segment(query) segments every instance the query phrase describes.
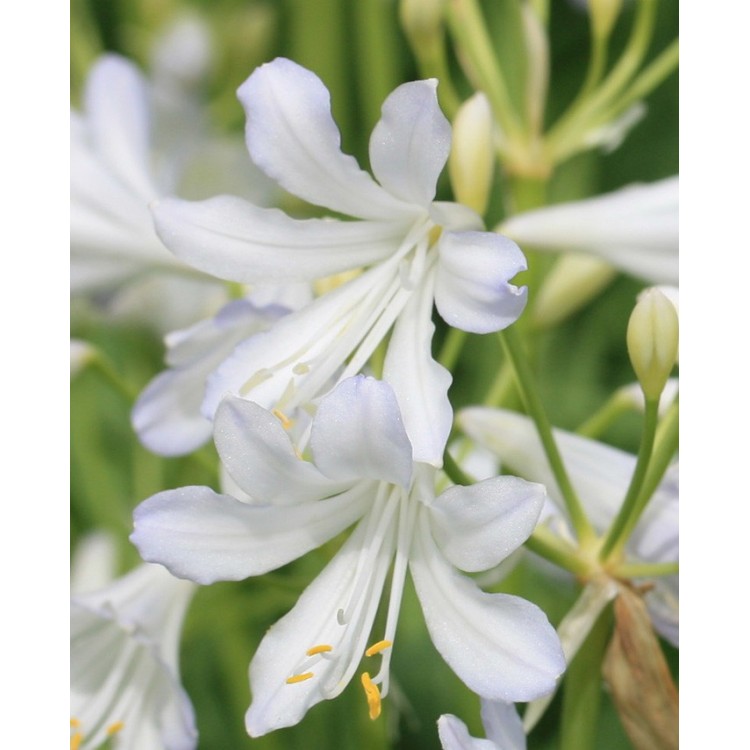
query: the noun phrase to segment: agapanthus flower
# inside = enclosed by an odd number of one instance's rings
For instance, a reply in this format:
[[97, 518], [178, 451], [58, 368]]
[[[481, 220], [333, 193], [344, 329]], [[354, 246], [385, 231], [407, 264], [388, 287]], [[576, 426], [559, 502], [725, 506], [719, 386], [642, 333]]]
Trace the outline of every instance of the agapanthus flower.
[[[348, 539], [295, 605], [264, 637], [250, 665], [251, 704], [246, 717], [247, 732], [254, 737], [299, 722], [312, 705], [338, 695], [354, 676], [362, 659], [381, 668], [364, 667], [360, 677], [372, 718], [376, 718], [389, 686], [389, 666], [397, 638], [396, 628], [406, 573], [409, 568], [434, 645], [458, 676], [476, 693], [494, 700], [528, 701], [550, 690], [565, 666], [555, 633], [540, 608], [516, 596], [486, 593], [459, 571], [474, 572], [492, 568], [523, 543], [536, 523], [545, 497], [543, 487], [512, 477], [496, 477], [468, 487], [453, 486], [435, 498], [436, 468], [416, 462], [393, 391], [387, 383], [359, 376], [345, 380], [321, 400], [309, 431], [310, 461], [301, 459], [298, 452], [308, 450], [303, 440], [294, 445], [280, 418], [255, 403], [233, 396], [222, 401], [215, 419], [215, 442], [224, 467], [244, 493], [241, 499], [203, 487], [185, 487], [160, 493], [142, 503], [134, 513], [135, 529], [131, 538], [145, 559], [162, 563], [174, 574], [203, 584], [263, 574], [289, 563], [354, 525]], [[371, 634], [389, 571], [391, 576], [384, 631]]]
[[[71, 110], [71, 293], [92, 300], [109, 315], [142, 321], [162, 333], [190, 324], [216, 311], [228, 299], [227, 285], [178, 261], [162, 244], [154, 230], [149, 204], [163, 194], [176, 194], [202, 198], [207, 192], [236, 187], [234, 176], [241, 164], [248, 195], [259, 201], [269, 200], [268, 180], [258, 172], [233, 140], [213, 133], [207, 124], [196, 89], [208, 53], [205, 27], [182, 23], [166, 36], [154, 51], [158, 63], [150, 80], [128, 59], [110, 52], [98, 58], [87, 77], [81, 111]], [[175, 60], [194, 61], [189, 71], [178, 71]], [[171, 62], [167, 68], [163, 61], [167, 54]], [[205, 60], [196, 70], [196, 60]]]
[[197, 746], [197, 734], [191, 702], [180, 683], [178, 649], [183, 618], [196, 587], [191, 583], [174, 577], [160, 565], [142, 564], [129, 573], [98, 588], [74, 593], [71, 597], [71, 749], [98, 748], [109, 739], [117, 750], [191, 750]]
[[439, 737], [443, 750], [526, 750], [527, 744], [523, 724], [513, 703], [498, 701], [490, 701], [483, 699], [481, 703], [481, 717], [485, 731], [486, 739], [471, 737], [465, 723], [452, 714], [443, 714], [438, 720]]
[[167, 198], [155, 204], [154, 215], [160, 238], [179, 258], [205, 272], [240, 283], [318, 279], [343, 272], [363, 272], [318, 298], [312, 305], [279, 321], [270, 331], [243, 341], [209, 378], [203, 412], [211, 419], [221, 399], [229, 392], [287, 413], [316, 399], [333, 376], [341, 380], [360, 372], [377, 346], [392, 329], [383, 374], [396, 393], [416, 460], [440, 465], [452, 418], [447, 392], [451, 375], [431, 358], [433, 303], [448, 324], [474, 333], [494, 332], [514, 322], [525, 307], [526, 291], [509, 282], [525, 265], [524, 257], [513, 241], [482, 229], [481, 219], [466, 206], [435, 201], [437, 181], [449, 155], [451, 130], [437, 103], [435, 79], [399, 85], [387, 98], [370, 140], [370, 163], [377, 182], [340, 149], [340, 135], [331, 115], [328, 90], [313, 73], [281, 57], [258, 68], [237, 92], [247, 114], [246, 141], [252, 160], [283, 188], [310, 203], [357, 220], [326, 217], [301, 220], [226, 194], [200, 203]]
[[582, 200], [551, 205], [518, 214], [504, 222], [497, 228], [525, 248], [546, 252], [589, 254], [607, 262], [620, 270], [654, 284], [677, 284], [679, 260], [679, 178], [675, 176], [649, 184], [634, 184], [609, 193]]
[[[495, 451], [503, 464], [527, 478], [544, 484], [556, 506], [550, 506], [545, 513], [545, 522], [563, 536], [571, 533], [565, 520], [561, 496], [532, 420], [527, 417], [507, 410], [472, 407], [461, 411], [457, 418], [464, 432], [480, 444]], [[624, 498], [636, 464], [636, 456], [607, 444], [560, 430], [553, 431], [570, 478], [595, 529], [604, 533], [614, 519]], [[626, 546], [626, 554], [630, 562], [661, 563], [677, 563], [679, 551], [679, 530], [678, 521], [679, 499], [678, 467], [675, 462], [667, 471], [663, 480], [656, 490]], [[655, 629], [676, 647], [679, 635], [678, 578], [676, 574], [649, 579], [650, 589], [644, 596]]]

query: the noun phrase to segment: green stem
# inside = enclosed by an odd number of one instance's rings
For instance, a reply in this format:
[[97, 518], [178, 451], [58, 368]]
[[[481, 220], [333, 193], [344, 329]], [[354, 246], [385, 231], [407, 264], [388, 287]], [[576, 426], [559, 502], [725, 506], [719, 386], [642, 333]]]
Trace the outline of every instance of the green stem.
[[560, 750], [592, 750], [595, 746], [598, 717], [602, 692], [601, 687], [601, 668], [610, 638], [612, 625], [612, 609], [609, 605], [599, 618], [565, 673], [562, 712]]
[[139, 395], [139, 391], [129, 384], [117, 371], [109, 359], [107, 359], [99, 350], [91, 361], [91, 367], [100, 373], [105, 379], [129, 404], [133, 404]]
[[626, 541], [625, 532], [632, 527], [631, 517], [637, 512], [637, 506], [653, 451], [658, 417], [658, 399], [646, 399], [644, 422], [641, 442], [634, 472], [624, 500], [616, 517], [606, 535], [600, 554], [600, 559], [604, 561]]
[[449, 29], [468, 69], [467, 74], [476, 88], [484, 92], [489, 100], [494, 114], [506, 137], [511, 138], [521, 136], [523, 132], [518, 114], [513, 104], [479, 5], [475, 0], [449, 0], [447, 15]]
[[592, 543], [595, 537], [594, 531], [584, 512], [579, 499], [570, 481], [552, 432], [552, 428], [535, 385], [534, 378], [517, 331], [512, 326], [502, 331], [499, 335], [508, 359], [512, 362], [518, 386], [527, 412], [533, 419], [550, 466], [561, 493], [570, 517], [571, 522], [582, 545]]
[[590, 565], [578, 557], [577, 550], [542, 526], [538, 526], [526, 541], [525, 546], [531, 551], [560, 567], [576, 575], [587, 575], [590, 571]]
[[671, 575], [675, 575], [679, 573], [679, 562], [656, 563], [640, 563], [624, 564], [619, 566], [613, 570], [613, 574], [620, 578], [626, 579], [639, 578], [646, 578]]
[[506, 358], [502, 363], [492, 384], [483, 402], [484, 406], [494, 407], [506, 405], [515, 383], [513, 368]]

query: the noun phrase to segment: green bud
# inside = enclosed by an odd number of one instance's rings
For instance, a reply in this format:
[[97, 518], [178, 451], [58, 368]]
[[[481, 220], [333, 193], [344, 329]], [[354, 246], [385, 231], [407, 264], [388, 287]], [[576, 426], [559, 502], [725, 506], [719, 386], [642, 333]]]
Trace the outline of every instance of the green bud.
[[405, 32], [413, 42], [418, 42], [432, 41], [442, 34], [442, 30], [445, 0], [401, 0], [399, 10], [400, 21]]
[[619, 15], [622, 7], [622, 0], [589, 0], [589, 8], [591, 17], [592, 31], [594, 36], [600, 38], [608, 38]]
[[493, 138], [493, 119], [489, 103], [485, 95], [480, 92], [475, 94], [461, 105], [453, 122], [452, 146], [448, 165], [452, 188], [457, 201], [471, 208], [481, 215], [486, 209], [491, 188], [495, 165]]
[[651, 287], [640, 294], [629, 321], [627, 332], [627, 344], [631, 362], [647, 400], [658, 399], [674, 367], [678, 353], [678, 335], [679, 325], [677, 312], [673, 303], [659, 289]]

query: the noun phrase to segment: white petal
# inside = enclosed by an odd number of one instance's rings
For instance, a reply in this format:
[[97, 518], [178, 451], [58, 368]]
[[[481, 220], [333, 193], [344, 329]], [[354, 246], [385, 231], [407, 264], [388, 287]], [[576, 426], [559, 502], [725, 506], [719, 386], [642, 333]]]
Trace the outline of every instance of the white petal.
[[432, 533], [442, 552], [453, 565], [467, 572], [476, 572], [490, 569], [506, 558], [530, 536], [538, 520], [546, 495], [544, 487], [512, 476], [500, 476], [468, 486], [454, 486], [442, 493], [430, 506], [430, 518]]
[[522, 598], [503, 594], [491, 594], [481, 591], [472, 580], [456, 572], [441, 556], [431, 536], [423, 513], [415, 540], [410, 567], [430, 635], [437, 649], [449, 665], [471, 690], [488, 699], [511, 702], [532, 700], [552, 690], [556, 679], [566, 667], [556, 633], [540, 608]]
[[444, 714], [439, 717], [437, 724], [439, 737], [443, 750], [504, 750], [503, 748], [499, 748], [496, 744], [486, 739], [480, 739], [471, 737], [465, 724], [461, 720], [454, 716], [449, 714]]
[[356, 268], [390, 256], [394, 253], [408, 230], [408, 224], [396, 222], [347, 222], [325, 219], [294, 220], [278, 209], [259, 208], [240, 198], [229, 196], [219, 196], [205, 201], [191, 202], [173, 198], [164, 199], [152, 205], [156, 229], [164, 244], [183, 261], [217, 277], [245, 283], [309, 280]]
[[431, 284], [429, 277], [412, 296], [395, 325], [388, 346], [382, 378], [391, 385], [396, 395], [407, 433], [412, 445], [414, 461], [428, 463], [438, 467], [442, 466], [443, 454], [452, 424], [453, 414], [448, 395], [448, 389], [452, 381], [451, 374], [431, 357], [432, 338], [435, 328], [431, 320], [432, 306]]
[[355, 159], [341, 152], [339, 131], [331, 116], [329, 93], [320, 79], [310, 71], [285, 58], [279, 58], [260, 66], [238, 90], [238, 96], [247, 114], [246, 139], [250, 155], [258, 166], [288, 191], [309, 202], [348, 215], [368, 219], [391, 219], [411, 213], [411, 209], [382, 189], [367, 173], [360, 169]]
[[550, 206], [517, 215], [502, 224], [499, 230], [521, 244], [538, 250], [554, 252], [586, 252], [601, 257], [620, 269], [652, 283], [678, 284], [679, 227], [678, 214], [679, 184], [678, 176], [645, 185], [631, 185], [608, 194], [580, 201]]
[[216, 413], [214, 434], [217, 450], [226, 469], [241, 488], [256, 501], [287, 506], [327, 497], [339, 492], [352, 483], [327, 478], [312, 464], [299, 458], [289, 436], [276, 416], [254, 403], [241, 398], [230, 396], [222, 401]]
[[150, 117], [147, 86], [142, 75], [134, 65], [124, 58], [110, 54], [102, 57], [91, 71], [87, 80], [85, 95], [86, 113], [90, 126], [91, 136], [98, 152], [120, 179], [143, 197], [145, 203], [157, 193], [151, 182], [149, 164], [150, 136]]
[[317, 466], [328, 477], [339, 480], [351, 480], [359, 478], [380, 479], [407, 488], [412, 470], [412, 452], [394, 393], [388, 384], [370, 377], [358, 376], [345, 380], [321, 401], [314, 419], [311, 436], [311, 449]]
[[439, 107], [436, 93], [437, 79], [404, 83], [394, 90], [383, 104], [381, 118], [373, 130], [370, 141], [370, 160], [373, 173], [384, 188], [403, 201], [427, 208], [435, 196], [437, 180], [447, 160], [451, 142], [451, 127]]
[[366, 483], [330, 499], [283, 507], [250, 505], [227, 495], [220, 495], [205, 487], [186, 487], [159, 493], [140, 504], [134, 511], [134, 531], [130, 537], [144, 560], [161, 563], [175, 575], [202, 584], [209, 584], [221, 580], [239, 580], [273, 570], [301, 556], [324, 543], [354, 522], [364, 512], [371, 497]]
[[516, 244], [505, 237], [489, 232], [444, 232], [438, 243], [439, 260], [435, 291], [435, 304], [441, 316], [451, 326], [475, 333], [487, 333], [503, 329], [517, 320], [526, 305], [527, 288], [515, 286], [509, 282], [516, 274], [526, 269], [526, 259]]
[[[300, 721], [310, 707], [323, 700], [335, 697], [345, 688], [367, 645], [390, 559], [389, 548], [367, 571], [369, 591], [359, 593], [357, 601], [361, 604], [354, 620], [341, 625], [338, 615], [351, 604], [358, 575], [358, 558], [367, 551], [363, 546], [366, 528], [363, 520], [327, 566], [305, 590], [292, 610], [270, 628], [264, 637], [250, 665], [251, 705], [246, 715], [246, 728], [251, 737], [259, 737], [275, 729], [293, 725]], [[322, 644], [331, 645], [330, 653], [310, 658], [304, 656], [311, 647]], [[286, 682], [287, 678], [310, 671], [312, 678], [291, 685]]]
[[522, 721], [514, 704], [500, 701], [490, 701], [482, 699], [481, 704], [481, 715], [487, 738], [493, 741], [500, 750], [526, 750], [527, 744]]
[[207, 377], [231, 352], [238, 343], [254, 333], [269, 327], [280, 316], [280, 308], [260, 310], [245, 300], [236, 300], [225, 306], [214, 318], [200, 323], [188, 330], [171, 335], [170, 340], [176, 342], [168, 351], [167, 358], [172, 367], [154, 378], [140, 395], [133, 409], [132, 424], [142, 443], [150, 450], [160, 455], [175, 456], [191, 452], [211, 438], [213, 424], [201, 412]]
[[[635, 465], [635, 456], [608, 445], [555, 428], [554, 434], [571, 480], [591, 520], [598, 529], [603, 531], [613, 519], [623, 499]], [[507, 410], [472, 407], [461, 411], [456, 418], [463, 431], [470, 437], [496, 452], [504, 466], [528, 479], [545, 485], [551, 498], [563, 507], [562, 499], [533, 422], [529, 417]]]

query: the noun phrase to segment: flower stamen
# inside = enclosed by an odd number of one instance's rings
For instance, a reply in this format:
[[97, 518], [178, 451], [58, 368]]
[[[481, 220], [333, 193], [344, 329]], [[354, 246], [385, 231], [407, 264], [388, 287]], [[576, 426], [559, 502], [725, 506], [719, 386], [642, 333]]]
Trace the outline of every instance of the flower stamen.
[[306, 652], [306, 656], [311, 656], [332, 651], [333, 647], [327, 644], [321, 644], [310, 648]]
[[116, 734], [121, 731], [124, 727], [124, 723], [121, 721], [117, 721], [110, 725], [106, 730], [108, 736], [112, 736]]
[[391, 647], [393, 645], [392, 641], [386, 640], [381, 640], [366, 649], [365, 654], [368, 657], [372, 656], [379, 653], [384, 650]]
[[283, 428], [288, 431], [293, 425], [293, 421], [287, 416], [278, 408], [275, 408], [270, 411], [281, 423]]
[[379, 689], [372, 681], [368, 672], [364, 672], [361, 676], [361, 681], [368, 701], [369, 713], [371, 720], [377, 719], [381, 712], [381, 699]]
[[294, 675], [287, 678], [286, 681], [287, 684], [294, 684], [305, 681], [313, 677], [315, 673], [309, 672], [305, 672], [305, 673]]

